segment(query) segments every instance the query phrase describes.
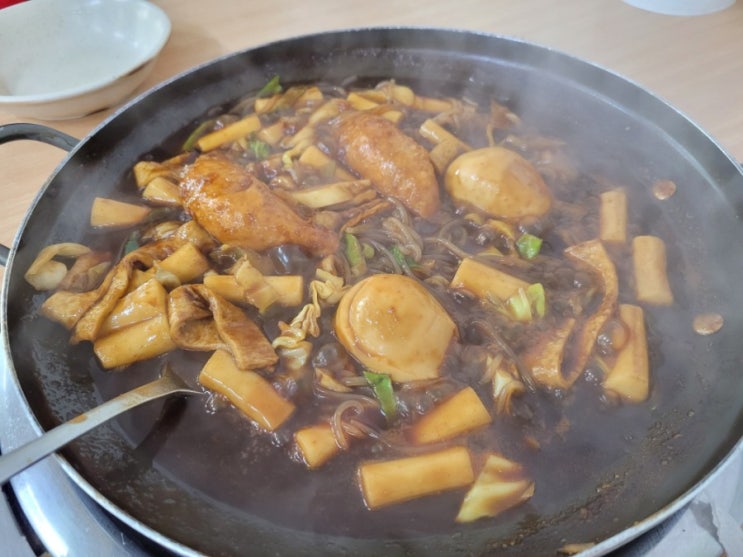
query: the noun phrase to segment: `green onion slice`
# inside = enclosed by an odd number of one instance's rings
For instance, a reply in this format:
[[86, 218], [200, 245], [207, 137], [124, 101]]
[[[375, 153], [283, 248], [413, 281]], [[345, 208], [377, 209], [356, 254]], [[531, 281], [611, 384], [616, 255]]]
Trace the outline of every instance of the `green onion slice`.
[[506, 302], [506, 304], [513, 318], [518, 321], [527, 322], [532, 320], [532, 314], [531, 305], [528, 296], [523, 288], [519, 288], [517, 292], [510, 296]]
[[516, 246], [519, 253], [524, 259], [532, 259], [538, 255], [540, 251], [542, 243], [542, 239], [531, 234], [525, 233], [520, 236], [516, 242]]
[[274, 75], [260, 90], [257, 94], [258, 98], [272, 96], [281, 92], [282, 88], [280, 81], [280, 77], [278, 75]]
[[396, 404], [396, 399], [393, 388], [391, 379], [389, 375], [370, 371], [363, 371], [364, 376], [369, 383], [376, 397], [380, 403], [382, 412], [386, 417], [388, 422], [392, 421], [396, 416], [397, 411]]
[[265, 142], [258, 139], [251, 139], [249, 142], [249, 146], [254, 156], [257, 160], [262, 160], [269, 156], [271, 150], [270, 145]]
[[343, 237], [345, 248], [345, 254], [350, 266], [353, 276], [359, 276], [366, 272], [366, 261], [363, 248], [356, 236], [348, 232], [345, 232]]
[[544, 317], [546, 310], [546, 297], [544, 288], [541, 283], [535, 283], [528, 286], [526, 290], [526, 295], [535, 314], [539, 317]]
[[201, 124], [194, 129], [194, 130], [188, 137], [183, 144], [181, 148], [182, 151], [189, 151], [193, 149], [198, 141], [208, 130], [214, 124], [214, 120], [210, 119], [201, 123]]

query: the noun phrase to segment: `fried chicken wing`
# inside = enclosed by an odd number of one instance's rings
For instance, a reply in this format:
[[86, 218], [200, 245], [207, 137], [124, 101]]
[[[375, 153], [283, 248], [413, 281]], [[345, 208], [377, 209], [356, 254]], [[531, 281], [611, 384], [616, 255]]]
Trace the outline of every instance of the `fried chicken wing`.
[[259, 251], [285, 244], [300, 245], [316, 255], [326, 255], [334, 252], [338, 246], [338, 237], [335, 232], [316, 225], [302, 218], [283, 200], [271, 192], [268, 186], [253, 176], [240, 165], [219, 154], [208, 154], [198, 157], [192, 164], [185, 167], [180, 184], [184, 199], [184, 206], [196, 222], [222, 243], [241, 246]]
[[431, 217], [440, 207], [439, 188], [434, 168], [425, 149], [413, 139], [404, 133], [388, 120], [380, 116], [366, 113], [348, 114], [339, 120], [334, 129], [341, 152], [341, 157], [348, 166], [363, 177], [370, 180], [376, 189], [385, 195], [398, 199], [409, 209], [425, 218]]

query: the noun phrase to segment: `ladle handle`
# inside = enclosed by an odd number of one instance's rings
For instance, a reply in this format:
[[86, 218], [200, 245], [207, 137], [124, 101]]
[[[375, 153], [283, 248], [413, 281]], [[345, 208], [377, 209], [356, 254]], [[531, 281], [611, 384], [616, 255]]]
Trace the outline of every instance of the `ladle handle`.
[[38, 438], [0, 457], [0, 486], [15, 475], [72, 441], [103, 423], [130, 409], [152, 400], [174, 394], [200, 394], [200, 391], [191, 389], [178, 377], [166, 368], [162, 376], [158, 379], [127, 392], [112, 399], [91, 410], [80, 415], [43, 434]]
[[[40, 124], [24, 123], [17, 123], [13, 124], [0, 125], [0, 144], [20, 140], [31, 140], [46, 143], [57, 147], [69, 152], [79, 143], [79, 140], [67, 134], [57, 130]], [[10, 253], [10, 249], [6, 246], [0, 243], [0, 265], [6, 266]]]

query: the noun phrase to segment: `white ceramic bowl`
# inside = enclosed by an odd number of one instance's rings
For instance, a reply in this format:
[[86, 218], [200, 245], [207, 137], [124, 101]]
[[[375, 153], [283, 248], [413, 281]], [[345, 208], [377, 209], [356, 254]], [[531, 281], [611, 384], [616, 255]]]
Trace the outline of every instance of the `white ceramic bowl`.
[[144, 0], [32, 0], [0, 10], [0, 108], [17, 115], [49, 120], [77, 118], [116, 105], [132, 93], [144, 80], [150, 72], [158, 55], [170, 36], [170, 20], [161, 9]]

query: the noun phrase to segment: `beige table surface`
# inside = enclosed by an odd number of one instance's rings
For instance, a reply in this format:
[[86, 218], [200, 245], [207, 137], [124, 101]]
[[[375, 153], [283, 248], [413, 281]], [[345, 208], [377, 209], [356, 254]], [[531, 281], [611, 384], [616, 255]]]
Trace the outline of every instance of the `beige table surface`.
[[[402, 25], [467, 29], [518, 37], [589, 60], [629, 78], [670, 102], [709, 132], [732, 155], [743, 161], [743, 0], [716, 14], [691, 17], [660, 15], [629, 6], [620, 0], [325, 0], [309, 2], [289, 0], [155, 0], [172, 20], [172, 33], [153, 72], [139, 92], [193, 66], [228, 53], [274, 40], [312, 32], [366, 26]], [[65, 155], [63, 151], [38, 143], [24, 141], [0, 146], [0, 178], [2, 198], [0, 205], [0, 243], [10, 244], [33, 197]], [[81, 119], [50, 123], [55, 127], [81, 139], [113, 111], [108, 110]], [[0, 110], [0, 124], [34, 120]]]

